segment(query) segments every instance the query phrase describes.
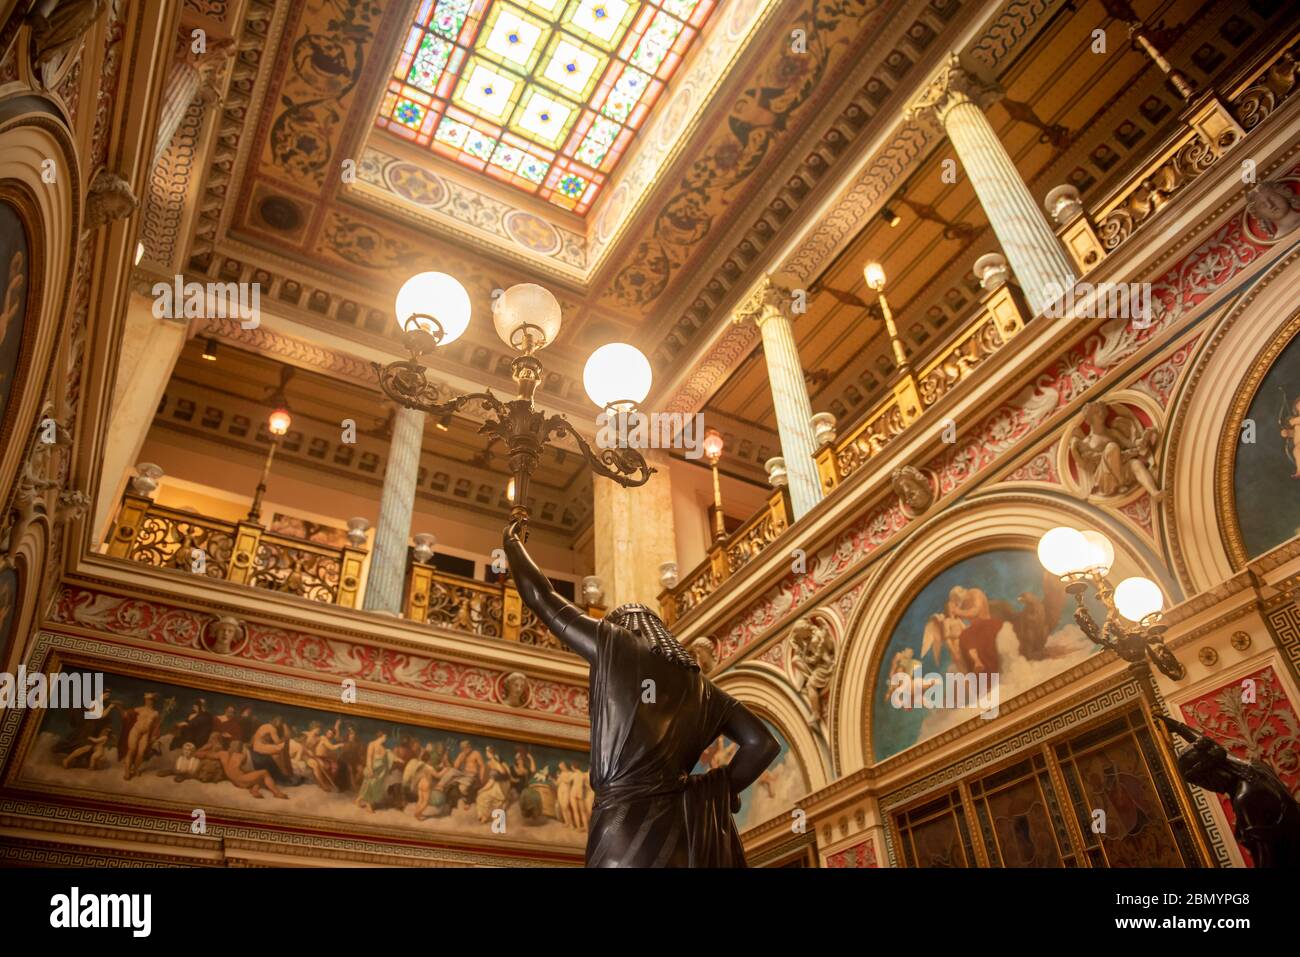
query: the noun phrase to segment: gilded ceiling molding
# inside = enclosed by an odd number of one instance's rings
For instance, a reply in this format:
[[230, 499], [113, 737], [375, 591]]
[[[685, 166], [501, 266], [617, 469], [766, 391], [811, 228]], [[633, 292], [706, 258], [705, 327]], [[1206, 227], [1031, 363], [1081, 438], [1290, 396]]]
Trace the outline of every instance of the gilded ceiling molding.
[[841, 246], [861, 231], [877, 207], [911, 172], [940, 140], [939, 134], [926, 126], [908, 124], [899, 129], [888, 145], [873, 159], [868, 168], [853, 183], [838, 202], [818, 222], [817, 228], [801, 243], [782, 265], [784, 271], [804, 282], [812, 282], [835, 256]]
[[[468, 233], [471, 241], [538, 268], [540, 258], [552, 261], [551, 268], [560, 272], [569, 281], [584, 281], [587, 276], [588, 242], [586, 236], [450, 178], [367, 143], [358, 162], [356, 184], [344, 187], [363, 201], [369, 201], [400, 215], [412, 215], [443, 232]], [[404, 202], [395, 202], [392, 197], [397, 196]]]
[[1013, 0], [1002, 11], [984, 34], [970, 46], [969, 51], [971, 58], [989, 68], [996, 67], [1006, 59], [1013, 49], [1023, 45], [1029, 38], [1048, 22], [1047, 13], [1059, 6], [1068, 6], [1070, 0]]
[[196, 102], [189, 105], [169, 144], [159, 158], [153, 169], [141, 216], [140, 234], [149, 259], [168, 268], [182, 269], [187, 237], [183, 232], [187, 222], [186, 212], [194, 180], [195, 162], [199, 152], [199, 141], [205, 110], [201, 103]]
[[701, 408], [713, 391], [760, 340], [760, 334], [756, 325], [749, 323], [728, 323], [715, 345], [696, 365], [684, 384], [663, 405], [666, 412], [691, 413]]
[[[236, 213], [227, 195], [233, 188], [251, 150], [252, 137], [243, 135], [255, 128], [261, 105], [260, 95], [265, 93], [264, 70], [269, 70], [274, 62], [273, 52], [289, 5], [277, 5], [271, 0], [249, 0], [237, 37], [230, 79], [213, 134], [211, 153], [206, 159], [207, 169], [198, 203], [197, 222], [191, 247], [192, 252], [211, 252], [217, 242], [223, 222]], [[229, 24], [233, 32], [236, 24]]]

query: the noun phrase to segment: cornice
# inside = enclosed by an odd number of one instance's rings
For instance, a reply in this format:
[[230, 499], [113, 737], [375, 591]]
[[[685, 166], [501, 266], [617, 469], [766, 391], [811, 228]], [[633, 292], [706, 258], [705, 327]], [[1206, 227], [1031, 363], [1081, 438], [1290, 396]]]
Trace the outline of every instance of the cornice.
[[[62, 586], [125, 599], [152, 601], [216, 617], [230, 615], [270, 627], [399, 651], [415, 651], [464, 665], [523, 671], [532, 676], [584, 688], [589, 677], [586, 664], [568, 654], [530, 645], [485, 638], [366, 611], [322, 604], [280, 593], [206, 578], [194, 583], [185, 575], [92, 553], [83, 557], [62, 579]], [[43, 610], [43, 627], [66, 630], [69, 625], [50, 619], [56, 592], [50, 608]]]

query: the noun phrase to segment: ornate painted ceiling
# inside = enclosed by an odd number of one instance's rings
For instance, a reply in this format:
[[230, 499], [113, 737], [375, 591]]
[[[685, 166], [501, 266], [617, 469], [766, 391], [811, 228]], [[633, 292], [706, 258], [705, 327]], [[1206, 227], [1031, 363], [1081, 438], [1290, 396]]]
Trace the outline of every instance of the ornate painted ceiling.
[[[851, 420], [889, 369], [860, 281], [861, 257], [882, 257], [891, 273], [891, 296], [912, 349], [939, 342], [969, 311], [976, 293], [968, 262], [993, 244], [969, 185], [937, 180], [938, 164], [952, 154], [938, 134], [903, 119], [903, 108], [951, 50], [1007, 93], [989, 115], [1038, 194], [1062, 181], [1099, 192], [1168, 125], [1177, 105], [1147, 62], [1131, 51], [1082, 73], [1043, 68], [1077, 56], [1090, 28], [1108, 21], [1097, 0], [1070, 5], [1058, 0], [734, 0], [710, 6], [665, 0], [606, 5], [624, 40], [590, 41], [596, 6], [557, 1], [468, 2], [443, 68], [429, 95], [469, 116], [475, 105], [460, 86], [476, 55], [523, 83], [498, 140], [523, 149], [522, 104], [529, 86], [561, 96], [562, 82], [545, 77], [567, 36], [590, 47], [584, 91], [568, 100], [594, 127], [613, 87], [628, 69], [661, 13], [700, 28], [681, 58], [614, 161], [607, 152], [585, 216], [485, 170], [438, 149], [436, 126], [425, 144], [393, 132], [394, 84], [410, 86], [418, 55], [437, 31], [441, 7], [421, 0], [385, 4], [355, 0], [191, 0], [238, 42], [216, 116], [188, 115], [144, 210], [149, 272], [261, 283], [266, 322], [253, 334], [229, 327], [215, 334], [373, 389], [368, 360], [398, 354], [392, 295], [410, 273], [435, 267], [460, 278], [476, 309], [468, 334], [427, 360], [436, 378], [453, 387], [509, 389], [509, 354], [487, 322], [491, 292], [518, 282], [541, 281], [560, 298], [566, 325], [544, 357], [547, 375], [538, 401], [581, 424], [595, 415], [581, 388], [581, 366], [593, 348], [614, 338], [635, 342], [651, 357], [657, 379], [651, 407], [715, 414], [739, 456], [730, 465], [757, 482], [775, 442], [756, 330], [729, 322], [730, 310], [769, 271], [815, 293], [797, 332], [815, 404]], [[1244, 10], [1231, 28], [1190, 0], [1139, 3], [1140, 15], [1188, 27], [1177, 38], [1179, 57], [1211, 63], [1257, 29], [1259, 18]], [[522, 65], [487, 47], [510, 12], [536, 32]], [[890, 201], [901, 207], [902, 229], [882, 227], [877, 215]], [[577, 118], [557, 152], [582, 150]]]
[[[303, 2], [267, 8], [252, 0], [245, 14], [265, 35], [261, 50], [240, 49], [250, 84], [226, 99], [232, 155], [218, 157], [214, 216], [200, 223], [189, 266], [199, 272], [262, 270], [275, 288], [299, 289], [318, 311], [345, 319], [331, 329], [353, 336], [386, 335], [392, 293], [409, 272], [434, 265], [461, 278], [484, 313], [492, 290], [520, 281], [541, 280], [557, 292], [565, 309], [566, 328], [548, 364], [573, 383], [590, 348], [612, 338], [629, 338], [654, 354], [674, 307], [710, 281], [699, 268], [718, 249], [714, 243], [790, 182], [782, 173], [796, 141], [818, 142], [828, 117], [839, 118], [847, 74], [857, 69], [878, 25], [909, 4], [879, 4], [855, 0], [738, 0], [712, 9], [692, 7], [701, 32], [613, 168], [585, 218], [397, 135], [376, 123], [421, 8], [415, 3]], [[831, 133], [833, 149], [807, 158], [821, 169], [849, 144], [838, 130]], [[471, 344], [497, 349], [490, 327], [479, 321], [468, 338]], [[622, 51], [641, 16], [667, 14], [667, 8], [642, 3], [627, 27]], [[913, 3], [911, 7], [956, 10], [957, 4]], [[491, 3], [472, 7], [491, 17]]]

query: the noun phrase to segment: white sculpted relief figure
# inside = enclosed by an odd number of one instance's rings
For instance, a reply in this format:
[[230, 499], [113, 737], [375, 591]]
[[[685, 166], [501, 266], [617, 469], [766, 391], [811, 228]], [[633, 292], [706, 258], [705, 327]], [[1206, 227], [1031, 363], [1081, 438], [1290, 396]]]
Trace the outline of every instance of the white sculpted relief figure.
[[1083, 410], [1083, 426], [1077, 427], [1069, 440], [1071, 452], [1078, 464], [1083, 490], [1088, 498], [1108, 498], [1122, 496], [1139, 486], [1149, 494], [1154, 503], [1164, 497], [1154, 475], [1159, 431], [1154, 427], [1144, 426], [1130, 408], [1094, 401], [1086, 404]]
[[790, 637], [790, 665], [795, 686], [803, 698], [811, 713], [810, 724], [819, 725], [823, 722], [827, 690], [834, 672], [836, 660], [836, 647], [829, 628], [812, 618], [803, 618], [793, 626]]

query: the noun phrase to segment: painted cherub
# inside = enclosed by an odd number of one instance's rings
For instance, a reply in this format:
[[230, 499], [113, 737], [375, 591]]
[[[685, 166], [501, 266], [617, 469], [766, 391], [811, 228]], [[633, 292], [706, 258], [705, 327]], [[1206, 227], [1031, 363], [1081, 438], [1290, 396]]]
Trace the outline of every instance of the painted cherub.
[[112, 734], [111, 729], [105, 728], [100, 735], [87, 737], [86, 743], [74, 750], [65, 757], [62, 763], [64, 768], [70, 768], [80, 758], [89, 753], [87, 768], [92, 771], [108, 765], [107, 751]]

